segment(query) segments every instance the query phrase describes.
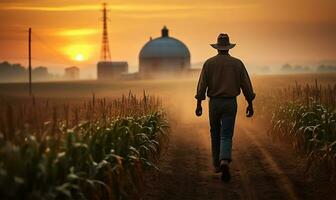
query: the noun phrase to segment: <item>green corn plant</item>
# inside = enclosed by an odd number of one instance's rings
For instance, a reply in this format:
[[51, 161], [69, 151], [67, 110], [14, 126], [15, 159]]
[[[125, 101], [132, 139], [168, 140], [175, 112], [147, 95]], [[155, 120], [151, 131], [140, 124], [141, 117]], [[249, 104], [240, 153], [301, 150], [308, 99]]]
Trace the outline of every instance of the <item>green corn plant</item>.
[[[32, 104], [17, 108], [14, 103], [9, 104], [8, 113], [1, 117], [12, 123], [6, 124], [1, 123], [0, 146], [0, 199], [109, 199], [140, 198], [140, 186], [143, 180], [143, 171], [148, 168], [156, 168], [156, 163], [167, 138], [167, 132], [168, 128], [160, 101], [145, 94], [141, 100], [130, 94], [119, 99], [99, 99], [94, 95], [90, 101], [62, 104], [53, 103], [49, 100], [45, 101], [35, 98]], [[17, 113], [30, 115], [25, 119], [16, 122]], [[30, 120], [32, 115], [37, 119]]]
[[313, 84], [300, 85], [296, 80], [293, 86], [274, 88], [264, 88], [261, 90], [257, 88], [258, 97], [255, 103], [256, 113], [259, 113], [258, 118], [265, 124], [270, 126], [268, 133], [275, 141], [285, 141], [291, 145], [296, 152], [303, 152], [307, 161], [306, 168], [306, 173], [317, 171], [321, 168], [326, 168], [322, 171], [327, 171], [330, 176], [330, 180], [335, 180], [336, 176], [336, 125], [335, 121], [336, 101], [336, 84], [319, 84], [317, 80]]
[[330, 171], [331, 179], [335, 179], [336, 153], [336, 131], [335, 127], [336, 123], [336, 112], [329, 110], [322, 105], [317, 103], [314, 103], [310, 105], [306, 105], [294, 102], [291, 102], [279, 107], [279, 109], [275, 111], [272, 119], [272, 123], [270, 132], [272, 136], [278, 139], [284, 139], [290, 142], [295, 150], [303, 152], [307, 155], [307, 171], [311, 170], [319, 166], [323, 165]]

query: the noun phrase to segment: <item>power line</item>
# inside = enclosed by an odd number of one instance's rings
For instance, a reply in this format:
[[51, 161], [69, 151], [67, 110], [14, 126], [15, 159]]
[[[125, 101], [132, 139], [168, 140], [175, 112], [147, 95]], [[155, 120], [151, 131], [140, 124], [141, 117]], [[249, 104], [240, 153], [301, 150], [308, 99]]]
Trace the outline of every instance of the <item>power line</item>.
[[29, 74], [29, 95], [32, 96], [32, 73], [31, 58], [31, 35], [32, 31], [30, 27], [29, 29], [29, 55], [28, 53], [29, 57], [29, 62], [28, 66]]
[[38, 35], [37, 34], [33, 34], [34, 38], [36, 38], [41, 45], [52, 54], [60, 59], [65, 62], [69, 63], [69, 60], [63, 55], [57, 50], [52, 46], [49, 44], [42, 38]]

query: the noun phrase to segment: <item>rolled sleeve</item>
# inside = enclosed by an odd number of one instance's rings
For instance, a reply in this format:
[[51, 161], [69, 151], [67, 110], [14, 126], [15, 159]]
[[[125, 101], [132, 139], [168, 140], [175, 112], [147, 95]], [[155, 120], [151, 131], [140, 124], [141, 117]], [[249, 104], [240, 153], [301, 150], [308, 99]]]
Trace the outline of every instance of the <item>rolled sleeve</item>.
[[206, 96], [206, 92], [208, 85], [208, 79], [207, 64], [205, 63], [202, 68], [198, 83], [197, 88], [196, 94], [195, 97], [198, 100], [205, 100]]
[[252, 102], [254, 99], [256, 95], [253, 90], [252, 84], [250, 78], [246, 69], [243, 63], [242, 63], [241, 80], [241, 88], [245, 97], [245, 98], [248, 102]]

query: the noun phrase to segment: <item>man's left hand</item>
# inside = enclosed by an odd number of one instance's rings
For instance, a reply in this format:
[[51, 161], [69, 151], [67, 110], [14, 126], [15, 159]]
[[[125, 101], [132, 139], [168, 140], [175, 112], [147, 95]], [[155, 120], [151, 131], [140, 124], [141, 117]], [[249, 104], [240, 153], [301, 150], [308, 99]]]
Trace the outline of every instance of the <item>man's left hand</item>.
[[246, 117], [250, 118], [251, 117], [254, 115], [254, 111], [252, 103], [249, 103], [248, 107], [246, 109]]

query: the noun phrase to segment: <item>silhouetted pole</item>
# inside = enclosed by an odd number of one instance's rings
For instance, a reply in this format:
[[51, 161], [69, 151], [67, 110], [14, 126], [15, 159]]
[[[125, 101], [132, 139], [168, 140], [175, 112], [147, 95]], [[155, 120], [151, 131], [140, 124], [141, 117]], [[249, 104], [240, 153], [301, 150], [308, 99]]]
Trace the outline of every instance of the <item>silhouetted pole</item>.
[[32, 93], [32, 74], [31, 59], [31, 28], [29, 28], [29, 67], [28, 65], [29, 73], [29, 94], [31, 97]]

